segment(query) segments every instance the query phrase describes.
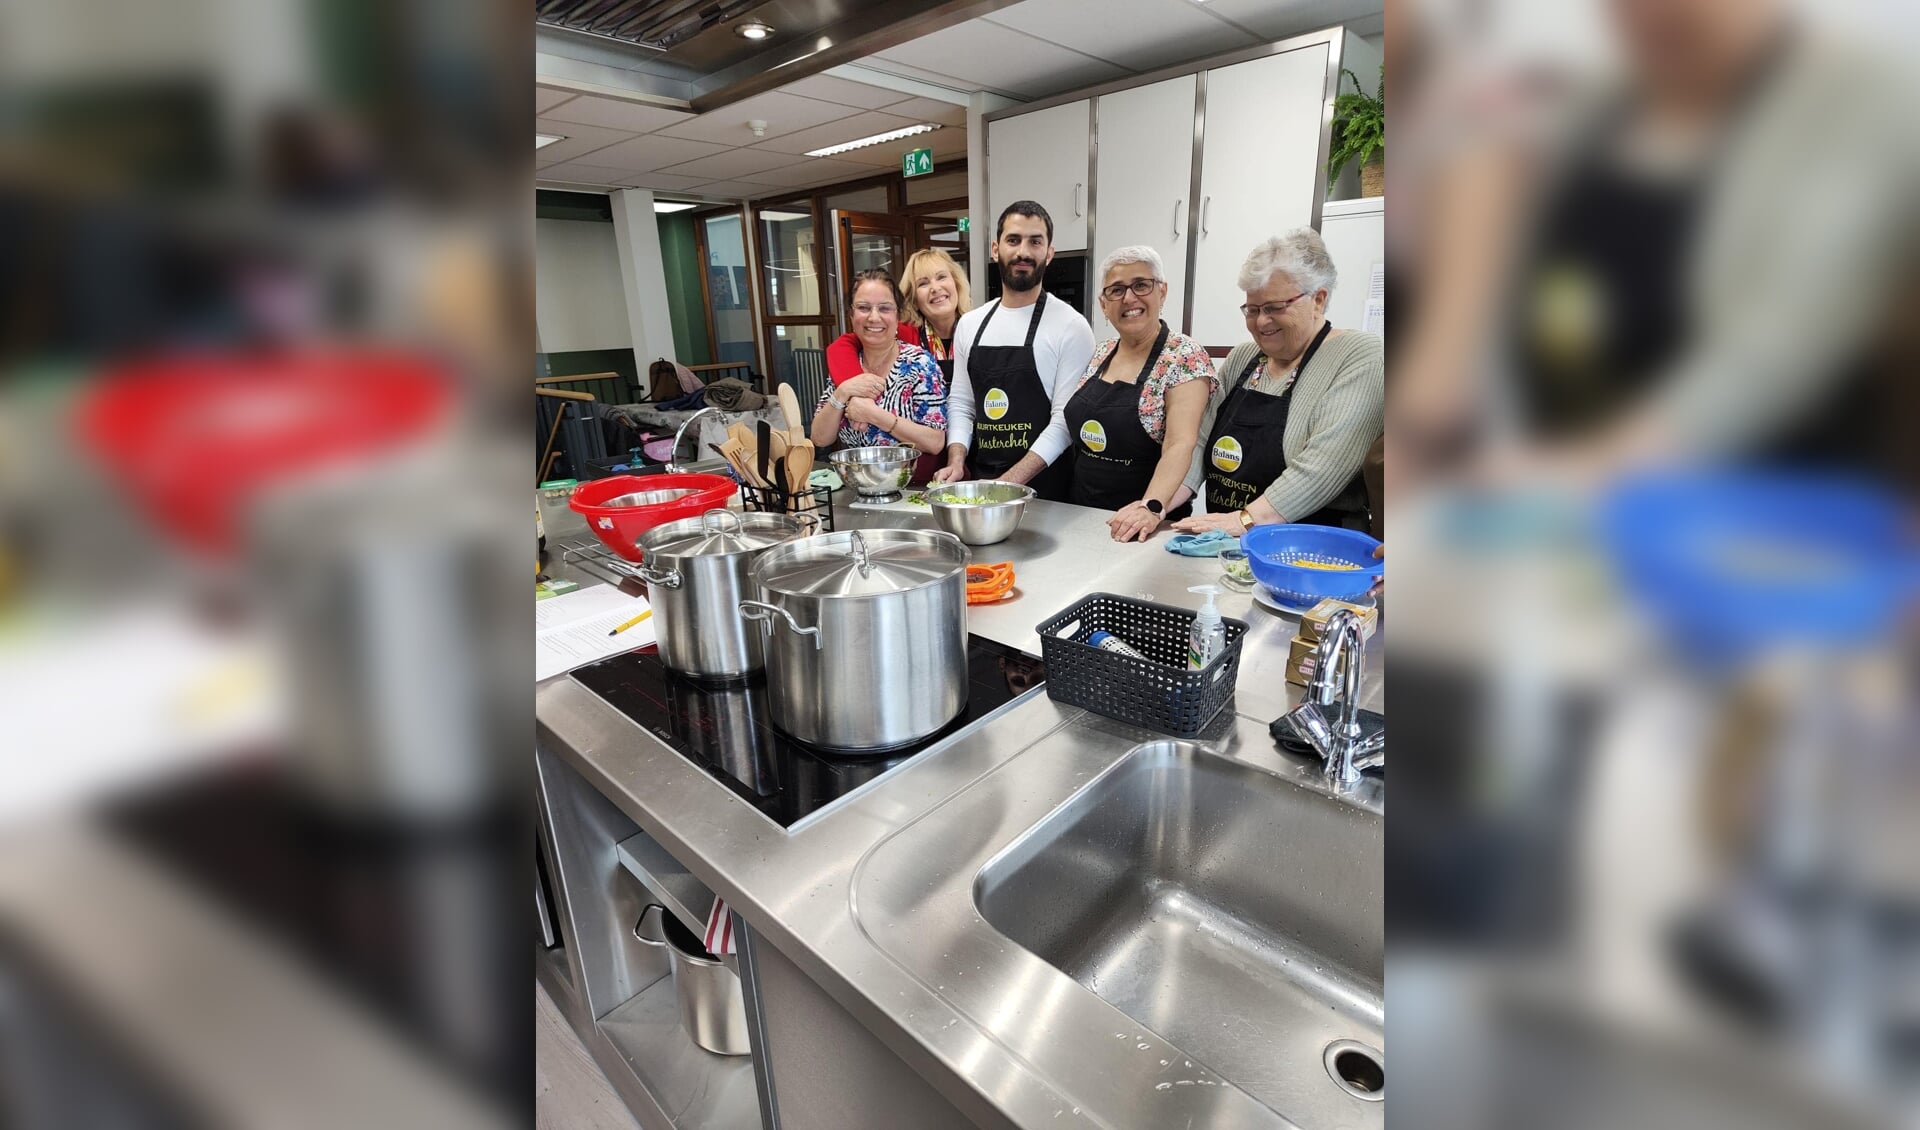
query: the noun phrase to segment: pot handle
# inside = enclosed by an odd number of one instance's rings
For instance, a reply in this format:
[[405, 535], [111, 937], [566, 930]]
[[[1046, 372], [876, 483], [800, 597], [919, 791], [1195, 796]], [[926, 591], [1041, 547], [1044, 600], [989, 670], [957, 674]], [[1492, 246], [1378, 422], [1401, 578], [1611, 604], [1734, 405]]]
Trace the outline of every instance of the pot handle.
[[633, 930], [633, 934], [636, 940], [650, 947], [665, 948], [669, 945], [665, 934], [663, 920], [664, 908], [661, 904], [651, 904], [644, 909]]
[[[775, 624], [773, 618], [776, 614], [785, 620], [790, 630], [799, 635], [811, 636], [814, 648], [818, 650], [822, 647], [819, 627], [801, 627], [784, 608], [756, 600], [743, 600], [738, 604], [742, 618], [762, 621], [767, 635], [771, 638]], [[749, 609], [763, 610], [757, 612]]]
[[678, 589], [682, 583], [682, 577], [677, 568], [666, 572], [656, 572], [650, 565], [642, 564], [635, 570], [640, 578], [649, 584], [662, 586], [671, 589]]
[[[726, 507], [715, 507], [702, 514], [702, 526], [711, 531], [732, 533], [737, 536], [742, 535], [744, 531], [743, 521], [738, 514]], [[714, 521], [717, 516], [724, 516], [731, 519], [733, 524], [731, 530], [727, 530], [722, 523]]]

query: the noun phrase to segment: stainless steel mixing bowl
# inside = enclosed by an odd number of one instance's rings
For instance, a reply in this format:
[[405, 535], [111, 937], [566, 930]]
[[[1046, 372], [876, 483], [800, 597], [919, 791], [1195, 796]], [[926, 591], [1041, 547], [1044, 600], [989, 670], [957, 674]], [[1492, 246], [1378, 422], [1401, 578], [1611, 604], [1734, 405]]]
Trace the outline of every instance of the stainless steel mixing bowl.
[[844, 448], [832, 453], [828, 461], [844, 481], [853, 486], [860, 497], [885, 497], [900, 493], [908, 484], [920, 451], [909, 445]]
[[1020, 524], [1027, 501], [1036, 493], [1029, 486], [998, 480], [985, 480], [945, 484], [931, 484], [925, 494], [937, 522], [970, 546], [992, 544], [1008, 538]]

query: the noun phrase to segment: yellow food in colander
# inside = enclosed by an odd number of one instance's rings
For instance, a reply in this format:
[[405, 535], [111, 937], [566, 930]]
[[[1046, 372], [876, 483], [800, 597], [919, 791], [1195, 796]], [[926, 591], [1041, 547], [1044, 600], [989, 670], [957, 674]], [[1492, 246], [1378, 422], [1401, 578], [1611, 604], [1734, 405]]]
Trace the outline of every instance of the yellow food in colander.
[[1357, 565], [1341, 562], [1324, 562], [1303, 558], [1296, 558], [1286, 563], [1295, 567], [1329, 571], [1354, 571], [1360, 569]]

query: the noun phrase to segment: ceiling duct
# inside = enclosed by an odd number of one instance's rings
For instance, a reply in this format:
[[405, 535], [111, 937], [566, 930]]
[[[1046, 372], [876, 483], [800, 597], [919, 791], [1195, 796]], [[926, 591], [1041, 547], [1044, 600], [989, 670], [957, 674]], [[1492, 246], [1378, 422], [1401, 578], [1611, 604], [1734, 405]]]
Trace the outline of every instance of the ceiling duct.
[[732, 20], [760, 5], [765, 0], [536, 0], [536, 23], [663, 52], [712, 27]]

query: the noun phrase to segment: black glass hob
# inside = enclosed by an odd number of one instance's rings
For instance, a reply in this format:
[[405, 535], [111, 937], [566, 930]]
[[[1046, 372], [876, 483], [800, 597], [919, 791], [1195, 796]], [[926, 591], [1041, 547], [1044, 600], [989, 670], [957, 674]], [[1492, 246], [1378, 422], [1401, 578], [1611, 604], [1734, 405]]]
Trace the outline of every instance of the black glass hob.
[[574, 670], [574, 679], [723, 783], [785, 829], [840, 797], [885, 774], [1045, 680], [1042, 660], [979, 635], [968, 635], [968, 701], [958, 716], [938, 733], [912, 745], [874, 755], [820, 750], [782, 732], [775, 726], [764, 675], [730, 685], [699, 682], [670, 671], [653, 648], [635, 651]]

